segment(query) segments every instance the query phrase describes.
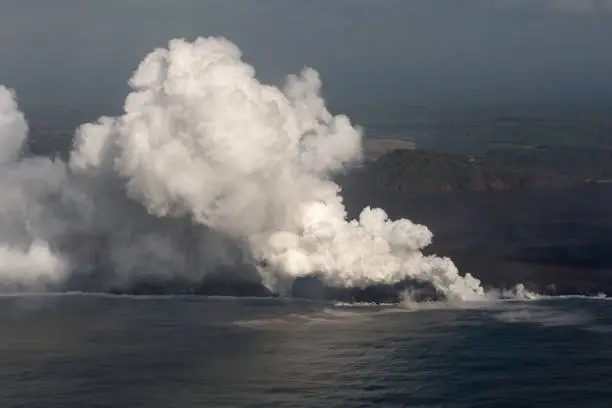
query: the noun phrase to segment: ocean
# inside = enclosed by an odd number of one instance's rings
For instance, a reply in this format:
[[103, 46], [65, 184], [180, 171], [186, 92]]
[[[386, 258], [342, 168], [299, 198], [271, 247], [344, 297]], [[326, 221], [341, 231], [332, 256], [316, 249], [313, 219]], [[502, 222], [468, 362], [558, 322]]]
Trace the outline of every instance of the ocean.
[[0, 407], [182, 407], [458, 407], [609, 407], [612, 400], [612, 303], [605, 299], [561, 298], [454, 305], [435, 304], [391, 306], [349, 305], [277, 299], [181, 297], [137, 297], [77, 294], [37, 296], [8, 296], [0, 298]]
[[413, 142], [418, 148], [438, 151], [471, 154], [506, 148], [523, 148], [537, 145], [548, 146], [577, 146], [591, 148], [611, 148], [610, 135], [612, 131], [612, 106], [603, 104], [598, 105], [528, 104], [493, 104], [485, 105], [451, 104], [411, 105], [406, 103], [388, 104], [365, 103], [361, 104], [348, 104], [339, 110], [346, 113], [356, 123], [364, 128], [366, 137], [407, 140]]

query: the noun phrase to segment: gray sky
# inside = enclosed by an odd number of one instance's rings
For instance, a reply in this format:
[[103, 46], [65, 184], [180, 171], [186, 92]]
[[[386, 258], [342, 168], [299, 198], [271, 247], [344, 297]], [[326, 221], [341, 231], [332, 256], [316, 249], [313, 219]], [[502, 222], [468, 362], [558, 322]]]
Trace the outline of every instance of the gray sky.
[[164, 46], [171, 38], [219, 35], [237, 43], [265, 81], [277, 83], [287, 74], [296, 72], [305, 65], [314, 67], [322, 74], [326, 93], [337, 99], [398, 99], [417, 103], [437, 100], [515, 102], [542, 100], [558, 102], [612, 101], [612, 0], [86, 0], [2, 0], [0, 15], [0, 83], [16, 88], [23, 99], [91, 102], [117, 98], [125, 92], [127, 80], [140, 60], [156, 46]]

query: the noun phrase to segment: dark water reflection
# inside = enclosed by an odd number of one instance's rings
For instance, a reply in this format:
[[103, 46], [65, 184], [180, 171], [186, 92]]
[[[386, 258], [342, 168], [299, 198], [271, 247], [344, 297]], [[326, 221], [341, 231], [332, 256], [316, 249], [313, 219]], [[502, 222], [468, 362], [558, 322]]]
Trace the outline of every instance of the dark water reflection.
[[262, 299], [222, 300], [194, 298], [129, 298], [82, 296], [34, 298], [0, 298], [0, 400], [2, 407], [321, 407], [417, 406], [430, 407], [519, 406], [575, 406], [582, 401], [590, 407], [605, 406], [612, 396], [608, 391], [612, 382], [612, 342], [607, 331], [612, 330], [609, 301], [560, 301], [528, 304], [512, 303], [461, 310], [431, 310], [410, 312], [392, 308], [348, 308], [329, 305]]

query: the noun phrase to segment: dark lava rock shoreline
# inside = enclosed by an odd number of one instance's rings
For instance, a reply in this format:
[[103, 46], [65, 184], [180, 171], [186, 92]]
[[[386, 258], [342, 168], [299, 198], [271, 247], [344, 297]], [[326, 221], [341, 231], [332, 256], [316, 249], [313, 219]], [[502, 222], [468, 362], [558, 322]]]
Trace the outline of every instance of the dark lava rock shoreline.
[[[392, 150], [339, 177], [349, 216], [354, 217], [366, 206], [381, 207], [394, 219], [404, 217], [428, 226], [434, 234], [434, 243], [425, 251], [452, 258], [462, 273], [470, 273], [480, 279], [486, 288], [508, 289], [521, 282], [529, 289], [551, 295], [595, 295], [601, 292], [612, 295], [612, 183], [607, 182], [612, 176], [612, 153], [607, 150], [556, 148], [534, 148], [493, 152], [477, 157], [406, 149]], [[398, 301], [405, 288], [418, 288], [422, 300], [439, 298], [435, 291], [420, 283], [413, 282], [348, 289], [329, 288], [310, 278], [301, 279], [284, 294], [271, 293], [259, 282], [252, 266], [245, 265], [250, 273], [219, 273], [200, 282], [174, 280], [164, 281], [142, 279], [120, 288], [104, 285], [105, 277], [75, 275], [62, 290], [116, 293], [138, 295], [167, 294], [191, 294], [207, 296], [286, 296], [323, 300], [393, 303]]]

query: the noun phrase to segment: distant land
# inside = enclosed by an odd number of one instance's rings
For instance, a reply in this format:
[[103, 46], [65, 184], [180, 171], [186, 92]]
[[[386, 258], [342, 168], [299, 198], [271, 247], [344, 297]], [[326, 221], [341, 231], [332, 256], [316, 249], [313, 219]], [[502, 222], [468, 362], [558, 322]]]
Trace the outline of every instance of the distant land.
[[[570, 146], [526, 146], [491, 150], [480, 154], [462, 154], [416, 149], [395, 149], [392, 144], [383, 141], [376, 151], [385, 150], [383, 154], [365, 161], [361, 167], [338, 177], [350, 217], [355, 217], [364, 206], [383, 207], [392, 219], [403, 217], [428, 226], [434, 232], [434, 240], [427, 252], [451, 257], [461, 271], [471, 273], [483, 280], [486, 287], [508, 287], [520, 282], [541, 293], [558, 294], [596, 294], [602, 291], [612, 296], [612, 178], [612, 149]], [[370, 147], [377, 143], [371, 140]]]
[[367, 160], [375, 160], [388, 153], [395, 150], [415, 150], [415, 143], [411, 141], [395, 139], [376, 139], [368, 138], [364, 140], [363, 146], [364, 150], [364, 155]]
[[409, 194], [467, 191], [501, 191], [520, 190], [539, 187], [559, 187], [587, 183], [612, 183], [612, 149], [566, 146], [549, 147], [543, 146], [529, 146], [518, 148], [504, 148], [471, 155], [456, 153], [449, 153], [418, 149], [410, 142], [385, 139], [381, 140], [371, 139], [365, 142], [366, 160], [362, 167], [353, 171], [353, 176], [348, 179], [366, 183], [378, 191], [385, 190], [399, 191]]

